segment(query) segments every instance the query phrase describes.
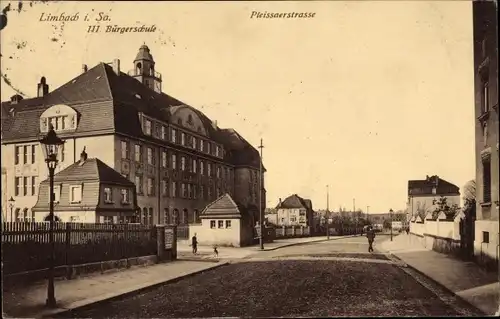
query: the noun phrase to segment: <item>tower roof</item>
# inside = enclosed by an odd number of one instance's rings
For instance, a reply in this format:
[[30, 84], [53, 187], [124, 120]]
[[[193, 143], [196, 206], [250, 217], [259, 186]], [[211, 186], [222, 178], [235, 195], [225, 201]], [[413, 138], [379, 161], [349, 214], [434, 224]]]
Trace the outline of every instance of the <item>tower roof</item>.
[[139, 48], [139, 52], [138, 52], [134, 61], [134, 62], [138, 60], [146, 60], [154, 62], [153, 56], [151, 55], [150, 50], [147, 45], [144, 44]]

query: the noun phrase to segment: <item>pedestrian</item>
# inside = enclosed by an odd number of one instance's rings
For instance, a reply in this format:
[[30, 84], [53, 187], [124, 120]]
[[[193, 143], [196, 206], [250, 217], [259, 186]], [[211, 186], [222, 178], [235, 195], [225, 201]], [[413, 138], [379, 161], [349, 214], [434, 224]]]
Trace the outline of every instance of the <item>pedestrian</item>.
[[191, 243], [193, 254], [196, 254], [197, 252], [197, 246], [198, 242], [197, 241], [196, 232], [192, 238], [192, 245]]
[[366, 236], [368, 240], [369, 245], [368, 252], [373, 252], [373, 244], [375, 236], [375, 233], [372, 227], [370, 225], [367, 231]]
[[409, 233], [409, 227], [406, 227], [406, 232], [408, 236]]
[[214, 257], [218, 258], [216, 257], [218, 257], [218, 252], [217, 245], [214, 244], [213, 248], [214, 250]]

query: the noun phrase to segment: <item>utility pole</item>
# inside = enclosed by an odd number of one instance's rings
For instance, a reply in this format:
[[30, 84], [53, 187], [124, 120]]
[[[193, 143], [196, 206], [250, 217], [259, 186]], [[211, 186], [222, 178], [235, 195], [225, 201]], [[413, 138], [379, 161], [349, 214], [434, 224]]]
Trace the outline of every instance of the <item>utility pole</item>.
[[329, 185], [326, 185], [327, 191], [327, 201], [326, 218], [326, 231], [327, 239], [329, 239], [329, 214]]
[[367, 206], [366, 217], [367, 224], [369, 221], [369, 214], [368, 216], [369, 208], [371, 206]]
[[390, 224], [391, 222], [390, 227], [390, 240], [393, 241], [392, 223], [393, 219], [393, 211], [391, 208], [389, 212], [390, 214]]
[[260, 243], [260, 249], [264, 251], [264, 233], [263, 220], [264, 218], [262, 208], [262, 193], [263, 189], [262, 176], [262, 167], [263, 149], [263, 147], [264, 149], [262, 137], [261, 139], [259, 148], [260, 150], [260, 164], [259, 169], [260, 173], [259, 184], [259, 215], [260, 237], [259, 239]]
[[353, 214], [355, 215], [353, 215], [355, 222], [355, 229], [354, 231], [356, 236], [357, 232], [358, 223], [357, 219], [355, 205], [355, 198], [353, 198]]

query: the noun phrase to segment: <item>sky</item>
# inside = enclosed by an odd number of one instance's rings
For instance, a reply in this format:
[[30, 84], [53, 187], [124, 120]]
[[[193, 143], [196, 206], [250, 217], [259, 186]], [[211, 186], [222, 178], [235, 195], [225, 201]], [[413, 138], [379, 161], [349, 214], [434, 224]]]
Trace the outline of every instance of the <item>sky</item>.
[[[311, 199], [315, 209], [326, 209], [328, 184], [330, 209], [355, 206], [373, 214], [406, 208], [408, 179], [425, 179], [426, 175], [436, 175], [461, 187], [475, 177], [474, 150], [474, 108], [471, 3], [466, 1], [407, 1], [201, 2], [67, 2], [45, 3], [24, 1], [20, 12], [17, 1], [1, 1], [2, 10], [11, 2], [7, 25], [1, 32], [1, 96], [3, 102], [18, 91], [27, 97], [35, 97], [37, 84], [43, 75], [52, 90], [76, 77], [85, 63], [89, 67], [118, 58], [124, 71], [133, 68], [132, 61], [143, 42], [148, 45], [156, 62], [155, 69], [163, 75], [163, 91], [202, 111], [222, 128], [234, 128], [256, 147], [263, 138], [263, 161], [266, 168], [265, 183], [269, 208], [293, 193]], [[252, 11], [274, 13], [307, 12], [315, 13], [313, 18], [291, 19], [251, 19]], [[155, 26], [155, 33], [105, 33], [106, 25], [131, 26]], [[60, 22], [39, 21], [42, 15], [62, 15], [79, 15], [78, 21]], [[88, 26], [101, 24], [101, 33], [87, 33]], [[100, 12], [108, 16], [110, 21], [95, 22]], [[90, 21], [84, 21], [87, 13]]]

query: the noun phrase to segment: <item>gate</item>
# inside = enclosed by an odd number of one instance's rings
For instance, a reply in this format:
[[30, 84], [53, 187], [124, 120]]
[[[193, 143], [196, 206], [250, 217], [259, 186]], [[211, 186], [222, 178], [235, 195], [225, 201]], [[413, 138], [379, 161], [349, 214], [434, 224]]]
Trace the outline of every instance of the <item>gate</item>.
[[467, 214], [464, 218], [461, 219], [459, 224], [460, 232], [460, 243], [461, 253], [462, 257], [466, 260], [471, 260], [474, 255], [474, 221], [471, 215]]

